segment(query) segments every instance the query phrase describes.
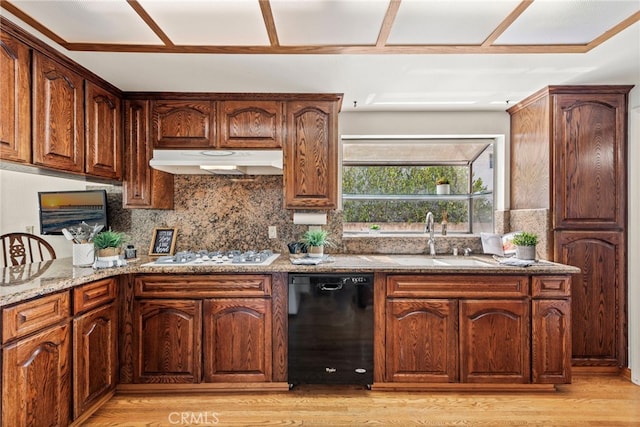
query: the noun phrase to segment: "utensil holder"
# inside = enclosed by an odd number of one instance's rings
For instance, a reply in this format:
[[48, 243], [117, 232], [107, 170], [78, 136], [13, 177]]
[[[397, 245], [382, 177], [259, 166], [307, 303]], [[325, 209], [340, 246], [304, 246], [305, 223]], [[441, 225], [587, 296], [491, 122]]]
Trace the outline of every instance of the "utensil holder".
[[82, 243], [80, 244], [74, 244], [72, 254], [73, 266], [90, 266], [94, 263], [95, 257], [95, 252], [93, 243]]

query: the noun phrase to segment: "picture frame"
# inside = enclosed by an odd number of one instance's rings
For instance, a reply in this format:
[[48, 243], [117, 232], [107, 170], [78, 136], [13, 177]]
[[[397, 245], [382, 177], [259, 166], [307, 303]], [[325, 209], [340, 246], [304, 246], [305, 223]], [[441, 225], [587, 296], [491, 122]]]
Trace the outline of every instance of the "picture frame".
[[154, 256], [173, 255], [175, 250], [175, 245], [177, 237], [177, 228], [167, 227], [158, 227], [154, 228], [149, 251], [149, 256]]

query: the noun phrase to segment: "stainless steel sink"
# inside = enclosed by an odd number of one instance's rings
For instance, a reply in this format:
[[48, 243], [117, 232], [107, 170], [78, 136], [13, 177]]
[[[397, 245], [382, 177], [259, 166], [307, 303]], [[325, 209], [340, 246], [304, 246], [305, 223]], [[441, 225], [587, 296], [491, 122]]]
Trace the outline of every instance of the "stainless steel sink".
[[381, 256], [368, 256], [367, 258], [380, 261], [381, 262], [405, 266], [426, 267], [494, 267], [499, 264], [472, 257], [453, 257], [455, 256], [448, 257], [444, 256], [436, 257], [432, 257], [425, 255], [385, 255]]

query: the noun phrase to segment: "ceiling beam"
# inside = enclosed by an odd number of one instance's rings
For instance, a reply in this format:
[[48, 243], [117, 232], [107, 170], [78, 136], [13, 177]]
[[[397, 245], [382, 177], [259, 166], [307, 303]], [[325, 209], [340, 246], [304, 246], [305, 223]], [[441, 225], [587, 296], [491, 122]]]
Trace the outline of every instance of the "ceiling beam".
[[377, 40], [376, 45], [377, 47], [381, 47], [386, 45], [389, 36], [398, 11], [400, 6], [401, 0], [390, 0], [387, 10], [385, 14]]
[[67, 41], [49, 29], [14, 5], [8, 1], [4, 0], [0, 0], [0, 6], [20, 19], [28, 25], [32, 27], [53, 41], [64, 47], [68, 45]]
[[259, 0], [260, 7], [267, 32], [271, 47], [272, 46], [280, 46], [276, 27], [272, 12], [271, 5], [269, 0]]
[[127, 0], [127, 2], [135, 11], [140, 17], [150, 28], [162, 41], [167, 47], [174, 47], [175, 45], [172, 41], [140, 4], [137, 0]]
[[499, 36], [503, 34], [510, 25], [532, 4], [534, 0], [523, 0], [494, 30], [484, 41], [481, 46], [488, 46], [492, 45]]
[[640, 11], [636, 12], [628, 18], [619, 23], [610, 29], [587, 44], [588, 49], [590, 50], [598, 46], [611, 38], [617, 34], [635, 23], [640, 21]]

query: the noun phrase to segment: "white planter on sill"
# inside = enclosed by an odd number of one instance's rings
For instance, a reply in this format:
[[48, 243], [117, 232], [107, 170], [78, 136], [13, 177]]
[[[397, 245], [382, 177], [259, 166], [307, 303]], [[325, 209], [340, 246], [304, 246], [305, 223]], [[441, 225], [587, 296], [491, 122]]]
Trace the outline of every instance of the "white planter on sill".
[[438, 184], [436, 187], [436, 194], [441, 195], [446, 195], [450, 194], [450, 184]]

